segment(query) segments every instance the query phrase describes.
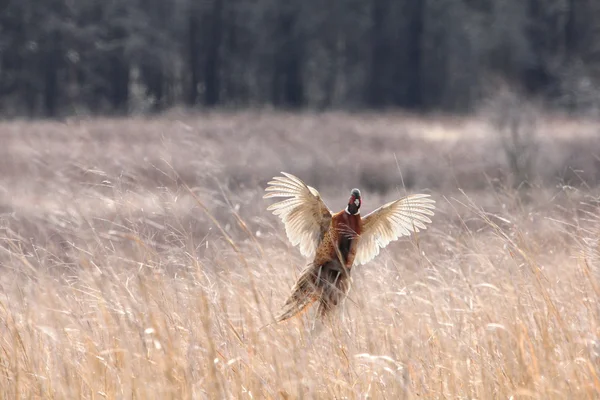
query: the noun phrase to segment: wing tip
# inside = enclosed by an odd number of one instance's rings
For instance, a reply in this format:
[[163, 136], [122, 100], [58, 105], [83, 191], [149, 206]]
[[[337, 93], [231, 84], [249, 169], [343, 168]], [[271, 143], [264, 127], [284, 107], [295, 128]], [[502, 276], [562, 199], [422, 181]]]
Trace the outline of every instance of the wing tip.
[[431, 194], [420, 193], [417, 193], [406, 196], [405, 198], [415, 199], [419, 199], [423, 202], [432, 203], [436, 203], [436, 200], [432, 199], [434, 198], [430, 198], [431, 196]]
[[297, 180], [301, 180], [293, 174], [282, 171], [280, 171], [280, 173], [289, 179], [299, 181]]

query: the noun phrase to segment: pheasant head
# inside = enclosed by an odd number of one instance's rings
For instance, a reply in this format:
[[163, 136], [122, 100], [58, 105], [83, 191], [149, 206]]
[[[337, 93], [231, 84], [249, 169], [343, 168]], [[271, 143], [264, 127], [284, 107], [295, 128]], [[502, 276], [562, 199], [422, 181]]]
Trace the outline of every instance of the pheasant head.
[[356, 188], [354, 188], [351, 192], [351, 196], [350, 196], [346, 210], [347, 213], [353, 215], [360, 213], [360, 207], [362, 202], [360, 190]]

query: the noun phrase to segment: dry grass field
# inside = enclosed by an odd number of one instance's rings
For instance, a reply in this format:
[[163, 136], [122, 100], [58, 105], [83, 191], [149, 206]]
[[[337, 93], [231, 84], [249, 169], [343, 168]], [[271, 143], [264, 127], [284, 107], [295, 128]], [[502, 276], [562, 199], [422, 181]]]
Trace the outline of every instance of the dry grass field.
[[[0, 123], [0, 397], [6, 399], [260, 399], [334, 398], [339, 399], [592, 399], [600, 397], [600, 226], [600, 143], [596, 124], [553, 117], [540, 124], [531, 188], [517, 192], [510, 184], [510, 169], [493, 130], [483, 120], [442, 117], [421, 118], [397, 114], [291, 114], [266, 112], [189, 114], [173, 112], [154, 119], [109, 119]], [[265, 209], [272, 202], [262, 199], [266, 182], [281, 171], [291, 172], [319, 190], [331, 209], [342, 210], [352, 186], [363, 190], [363, 214], [405, 193], [430, 193], [438, 205], [429, 230], [390, 244], [372, 263], [355, 269], [351, 294], [332, 322], [312, 324], [312, 313], [277, 325], [270, 325], [306, 261], [288, 242], [281, 223]]]

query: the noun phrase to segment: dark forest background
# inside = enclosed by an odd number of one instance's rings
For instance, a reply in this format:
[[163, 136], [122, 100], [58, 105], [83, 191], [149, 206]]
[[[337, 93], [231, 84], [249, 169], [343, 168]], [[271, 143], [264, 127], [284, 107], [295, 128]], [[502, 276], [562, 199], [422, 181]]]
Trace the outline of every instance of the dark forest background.
[[0, 0], [0, 111], [1, 115], [55, 116], [69, 114], [121, 114], [158, 111], [180, 105], [199, 107], [248, 107], [271, 105], [282, 109], [397, 108], [425, 111], [469, 112], [476, 108], [482, 98], [500, 82], [513, 86], [526, 95], [543, 100], [546, 105], [572, 111], [595, 111], [598, 105], [597, 85], [600, 81], [600, 0], [585, 0], [195, 0]]

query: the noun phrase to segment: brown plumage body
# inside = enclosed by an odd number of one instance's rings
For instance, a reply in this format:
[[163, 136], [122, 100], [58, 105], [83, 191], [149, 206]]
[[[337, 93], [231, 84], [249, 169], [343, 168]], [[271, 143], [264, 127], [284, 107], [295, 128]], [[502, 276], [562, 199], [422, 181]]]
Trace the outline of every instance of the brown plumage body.
[[317, 249], [314, 260], [303, 271], [292, 289], [292, 293], [284, 305], [282, 312], [275, 318], [278, 322], [289, 318], [303, 311], [316, 301], [318, 301], [318, 315], [324, 317], [340, 303], [349, 291], [351, 282], [351, 269], [356, 253], [356, 240], [361, 231], [361, 219], [360, 214], [352, 215], [343, 210], [332, 216], [330, 226]]
[[360, 190], [352, 189], [346, 208], [334, 214], [325, 204], [318, 191], [291, 174], [283, 173], [284, 177], [274, 177], [266, 189], [265, 198], [286, 198], [267, 207], [283, 221], [288, 239], [294, 245], [299, 247], [301, 253], [312, 260], [302, 272], [276, 320], [283, 321], [301, 313], [314, 303], [318, 303], [317, 315], [324, 318], [346, 297], [351, 285], [351, 270], [353, 266], [366, 264], [379, 254], [379, 250], [398, 238], [426, 228], [425, 223], [432, 223], [427, 215], [433, 215], [434, 201], [423, 194], [410, 195], [383, 205], [363, 218], [360, 214], [362, 200]]

